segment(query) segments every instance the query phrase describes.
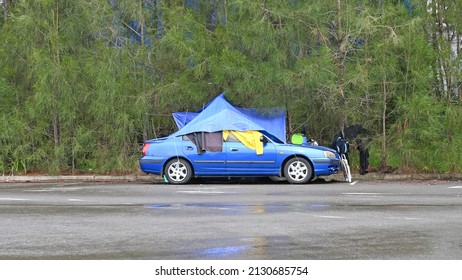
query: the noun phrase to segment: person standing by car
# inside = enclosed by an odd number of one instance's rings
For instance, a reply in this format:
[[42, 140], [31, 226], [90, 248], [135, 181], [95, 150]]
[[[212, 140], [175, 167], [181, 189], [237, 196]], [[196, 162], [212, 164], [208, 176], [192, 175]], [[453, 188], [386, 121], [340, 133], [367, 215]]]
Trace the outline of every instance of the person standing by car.
[[356, 139], [356, 147], [359, 151], [360, 169], [360, 175], [364, 175], [367, 173], [368, 173], [369, 168], [369, 164], [368, 160], [369, 156], [369, 150], [366, 146], [362, 139], [358, 139], [360, 138]]
[[341, 158], [342, 169], [344, 175], [345, 181], [351, 183], [352, 177], [351, 178], [351, 173], [349, 165], [349, 158], [348, 154], [349, 150], [349, 143], [345, 138], [343, 132], [341, 131], [335, 136], [333, 141], [330, 147], [337, 151]]
[[349, 149], [349, 143], [345, 138], [343, 132], [339, 132], [339, 133], [335, 135], [334, 139], [331, 145], [331, 148], [335, 150], [341, 155], [345, 155], [345, 157], [349, 162], [349, 155], [348, 157]]

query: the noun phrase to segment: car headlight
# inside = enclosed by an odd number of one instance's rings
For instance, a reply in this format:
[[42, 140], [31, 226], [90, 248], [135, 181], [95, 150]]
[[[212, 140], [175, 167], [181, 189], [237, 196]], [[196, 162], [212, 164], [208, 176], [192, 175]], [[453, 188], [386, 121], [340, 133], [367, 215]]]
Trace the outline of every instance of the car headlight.
[[334, 159], [336, 158], [334, 153], [330, 151], [323, 151], [324, 155], [326, 158], [330, 158]]

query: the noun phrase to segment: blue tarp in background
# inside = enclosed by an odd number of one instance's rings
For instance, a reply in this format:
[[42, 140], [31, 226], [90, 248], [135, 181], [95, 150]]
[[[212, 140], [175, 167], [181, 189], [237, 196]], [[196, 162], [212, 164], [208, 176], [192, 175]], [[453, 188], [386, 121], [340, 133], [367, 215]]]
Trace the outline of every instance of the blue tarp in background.
[[222, 93], [205, 106], [205, 107], [196, 113], [184, 112], [172, 113], [179, 130], [171, 136], [184, 135], [196, 132], [214, 132], [228, 130], [246, 131], [251, 130], [266, 131], [280, 140], [285, 143], [286, 141], [286, 114], [284, 108], [272, 108], [268, 110], [260, 110], [253, 108], [244, 108], [236, 107], [227, 101]]
[[199, 113], [191, 112], [174, 112], [176, 113], [172, 113], [174, 120], [178, 128], [179, 130], [197, 116], [199, 115]]

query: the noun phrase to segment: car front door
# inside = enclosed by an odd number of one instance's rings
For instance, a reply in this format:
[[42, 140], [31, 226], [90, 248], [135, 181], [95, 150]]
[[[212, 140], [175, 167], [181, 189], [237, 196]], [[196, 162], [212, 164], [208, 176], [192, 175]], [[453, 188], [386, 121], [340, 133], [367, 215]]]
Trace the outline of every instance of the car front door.
[[227, 173], [230, 175], [273, 175], [278, 174], [278, 169], [276, 166], [276, 148], [274, 143], [270, 141], [266, 142], [264, 145], [262, 154], [257, 154], [256, 150], [247, 147], [237, 139], [230, 137], [224, 143], [224, 151], [226, 151], [226, 161]]

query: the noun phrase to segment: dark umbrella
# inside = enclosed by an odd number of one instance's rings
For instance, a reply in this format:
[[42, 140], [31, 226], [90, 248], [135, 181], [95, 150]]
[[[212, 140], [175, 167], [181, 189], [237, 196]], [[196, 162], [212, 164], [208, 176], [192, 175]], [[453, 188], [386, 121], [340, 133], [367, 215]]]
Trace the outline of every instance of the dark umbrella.
[[353, 139], [357, 137], [359, 134], [368, 135], [368, 131], [364, 128], [362, 124], [354, 124], [356, 125], [351, 125], [347, 127], [344, 128], [344, 137], [349, 139]]

